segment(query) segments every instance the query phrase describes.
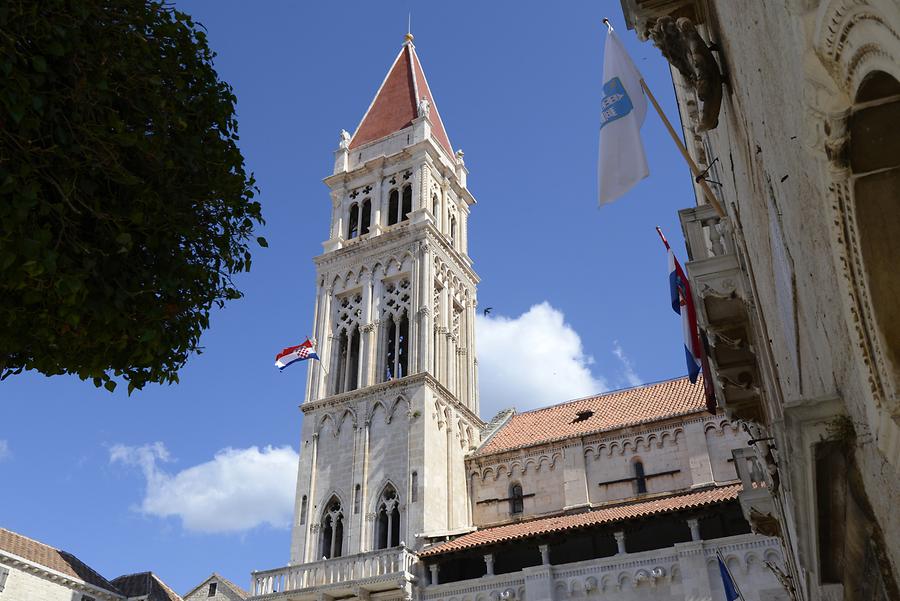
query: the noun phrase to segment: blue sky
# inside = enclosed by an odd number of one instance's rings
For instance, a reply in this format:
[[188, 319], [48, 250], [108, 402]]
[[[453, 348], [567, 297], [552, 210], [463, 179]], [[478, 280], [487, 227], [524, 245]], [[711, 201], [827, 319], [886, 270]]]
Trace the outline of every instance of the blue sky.
[[[625, 29], [618, 2], [517, 3], [309, 2], [240, 2], [204, 0], [176, 2], [206, 26], [220, 76], [234, 86], [237, 97], [242, 149], [260, 187], [270, 248], [256, 250], [252, 272], [238, 279], [246, 297], [216, 313], [202, 341], [206, 352], [187, 363], [178, 386], [150, 387], [127, 398], [123, 390], [112, 394], [72, 378], [25, 374], [0, 383], [0, 525], [74, 553], [107, 577], [151, 569], [182, 594], [215, 570], [246, 587], [250, 570], [286, 565], [290, 547], [285, 512], [290, 510], [305, 370], [302, 364], [280, 374], [272, 365], [274, 353], [310, 332], [314, 295], [313, 261], [327, 235], [330, 203], [322, 178], [330, 173], [341, 127], [353, 132], [401, 45], [410, 9], [416, 45], [453, 146], [464, 149], [471, 190], [479, 202], [470, 215], [469, 250], [480, 278], [479, 304], [494, 307], [494, 319], [479, 323], [483, 406], [497, 407], [517, 398], [521, 409], [564, 401], [571, 396], [679, 376], [685, 372], [679, 320], [669, 307], [665, 255], [653, 227], [660, 224], [683, 257], [676, 210], [694, 204], [689, 174], [656, 115], [650, 112], [643, 130], [651, 175], [624, 198], [601, 210], [596, 207], [596, 171], [604, 16], [608, 16], [671, 119], [677, 119], [668, 67], [656, 49]], [[496, 355], [514, 344], [527, 350], [507, 357], [506, 368]], [[534, 385], [514, 386], [516, 373], [535, 373]], [[553, 351], [549, 360], [526, 349], [541, 345]]]

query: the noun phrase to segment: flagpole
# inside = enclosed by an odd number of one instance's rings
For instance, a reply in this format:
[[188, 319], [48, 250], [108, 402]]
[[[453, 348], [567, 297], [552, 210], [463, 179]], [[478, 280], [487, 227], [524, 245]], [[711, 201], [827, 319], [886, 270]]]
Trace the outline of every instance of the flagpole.
[[643, 78], [641, 78], [640, 83], [642, 88], [665, 125], [670, 135], [684, 158], [707, 200], [713, 207], [720, 217], [725, 217], [726, 215], [722, 206], [703, 177], [698, 166], [690, 155], [670, 122], [663, 111]]
[[730, 570], [724, 558], [721, 554], [720, 549], [716, 549], [716, 556], [721, 562], [729, 576], [734, 587], [739, 597], [740, 601], [747, 601], [743, 594], [736, 580]]

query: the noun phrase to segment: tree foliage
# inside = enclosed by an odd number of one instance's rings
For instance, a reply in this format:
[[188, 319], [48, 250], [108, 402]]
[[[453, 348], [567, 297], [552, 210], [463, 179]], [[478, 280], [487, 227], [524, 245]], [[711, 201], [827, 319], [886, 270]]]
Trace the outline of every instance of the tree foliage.
[[238, 144], [235, 97], [230, 86], [218, 78], [203, 28], [185, 14], [159, 2], [138, 0], [6, 0], [0, 3], [0, 378], [31, 369], [47, 375], [71, 373], [113, 390], [116, 376], [129, 382], [129, 392], [150, 382], [171, 384], [191, 353], [198, 352], [201, 332], [208, 327], [211, 308], [241, 296], [231, 277], [250, 268], [253, 228], [263, 221], [252, 174], [246, 173]]

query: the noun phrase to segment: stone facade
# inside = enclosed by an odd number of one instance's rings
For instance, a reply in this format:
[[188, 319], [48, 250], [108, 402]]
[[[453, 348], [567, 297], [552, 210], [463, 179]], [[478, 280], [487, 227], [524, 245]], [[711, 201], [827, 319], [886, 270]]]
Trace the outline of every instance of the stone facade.
[[[687, 265], [702, 323], [709, 333], [715, 385], [730, 415], [744, 420], [754, 433], [755, 460], [765, 467], [758, 480], [769, 492], [749, 491], [741, 501], [756, 531], [780, 535], [789, 550], [787, 579], [796, 599], [900, 599], [900, 516], [895, 510], [900, 494], [900, 379], [897, 293], [900, 288], [900, 210], [900, 149], [897, 142], [900, 117], [900, 8], [894, 0], [790, 0], [751, 7], [726, 0], [657, 2], [624, 0], [625, 12], [639, 36], [651, 39], [667, 18], [715, 45], [713, 55], [724, 78], [717, 126], [702, 130], [700, 88], [704, 79], [674, 63], [673, 75], [690, 153], [707, 175], [727, 214], [719, 217], [707, 204], [680, 212], [692, 261]], [[678, 43], [657, 36], [653, 41], [671, 56], [678, 56]]]
[[8, 565], [0, 557], [0, 575], [4, 570], [8, 570], [5, 582], [0, 589], [0, 600], [23, 601], [74, 601], [125, 600], [124, 596], [105, 591], [74, 580], [63, 579], [56, 575], [45, 572], [38, 568], [30, 569]]

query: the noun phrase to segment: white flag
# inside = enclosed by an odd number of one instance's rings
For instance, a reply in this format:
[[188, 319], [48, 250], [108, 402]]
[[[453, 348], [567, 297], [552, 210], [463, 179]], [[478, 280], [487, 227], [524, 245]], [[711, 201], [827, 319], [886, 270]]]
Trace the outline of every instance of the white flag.
[[650, 175], [639, 131], [646, 114], [647, 104], [640, 84], [641, 76], [610, 26], [605, 44], [603, 74], [603, 87], [598, 174], [599, 178], [599, 201], [601, 205], [611, 202], [626, 192], [642, 179]]

